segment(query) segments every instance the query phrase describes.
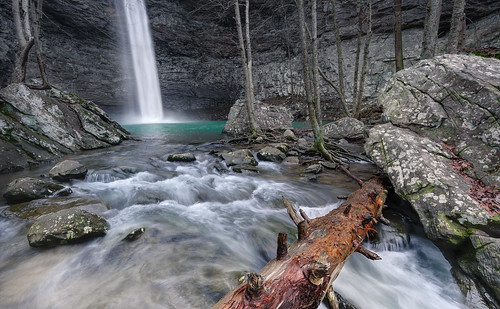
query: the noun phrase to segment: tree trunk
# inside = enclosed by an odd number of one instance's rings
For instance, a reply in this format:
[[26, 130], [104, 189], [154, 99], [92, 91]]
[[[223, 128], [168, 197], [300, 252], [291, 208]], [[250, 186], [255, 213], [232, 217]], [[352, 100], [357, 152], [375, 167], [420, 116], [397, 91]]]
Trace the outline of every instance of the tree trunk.
[[401, 0], [394, 0], [394, 14], [395, 20], [394, 24], [395, 44], [395, 56], [396, 72], [404, 69], [403, 57], [402, 34], [402, 19]]
[[32, 4], [30, 8], [32, 22], [33, 24], [34, 44], [36, 55], [38, 65], [42, 81], [42, 85], [34, 86], [38, 89], [48, 89], [49, 87], [48, 81], [42, 57], [40, 40], [41, 32], [42, 10], [43, 4], [43, 0], [38, 0], [36, 4], [34, 0], [32, 0]]
[[465, 0], [455, 0], [454, 3], [451, 22], [449, 35], [448, 40], [447, 48], [446, 52], [453, 54], [458, 52], [459, 41], [463, 27], [463, 23], [465, 23], [465, 15], [464, 11], [466, 2]]
[[255, 118], [254, 107], [255, 102], [253, 81], [252, 74], [252, 59], [249, 25], [249, 0], [246, 0], [245, 14], [246, 22], [246, 30], [245, 32], [247, 44], [245, 48], [245, 39], [243, 35], [240, 10], [239, 9], [239, 0], [234, 1], [236, 23], [239, 42], [239, 47], [241, 56], [245, 82], [245, 99], [248, 118], [248, 122], [252, 135], [261, 132]]
[[277, 258], [269, 262], [260, 272], [247, 275], [247, 282], [243, 283], [230, 292], [215, 305], [211, 309], [278, 308], [287, 308], [291, 309], [306, 308], [314, 309], [318, 307], [331, 284], [337, 277], [346, 261], [354, 251], [362, 252], [366, 256], [377, 259], [376, 255], [363, 247], [362, 242], [365, 236], [372, 231], [383, 206], [386, 196], [386, 192], [379, 178], [375, 178], [363, 184], [361, 188], [355, 192], [338, 208], [324, 216], [312, 220], [301, 210], [302, 218], [296, 213], [289, 201], [283, 198], [293, 222], [298, 226], [298, 240], [287, 249], [283, 248], [285, 242], [283, 232], [278, 236], [278, 243]]
[[352, 110], [354, 111], [358, 94], [359, 88], [359, 68], [361, 48], [362, 27], [363, 23], [363, 9], [362, 0], [358, 0], [357, 3], [358, 20], [357, 27], [357, 35], [356, 46], [355, 63], [353, 81], [352, 104]]
[[[350, 117], [351, 115], [349, 111], [349, 108], [347, 104], [345, 92], [345, 79], [343, 69], [342, 39], [341, 39], [340, 32], [337, 19], [336, 0], [331, 0], [332, 6], [332, 14], [334, 30], [336, 41], [337, 56], [338, 78], [338, 86], [334, 86], [334, 89], [336, 89], [338, 94], [341, 101], [342, 110], [346, 116]], [[322, 74], [323, 78], [327, 76]], [[333, 82], [331, 85], [333, 86]]]
[[34, 44], [34, 39], [31, 33], [29, 22], [29, 4], [27, 0], [12, 0], [12, 8], [13, 18], [17, 41], [18, 39], [18, 50], [16, 53], [14, 68], [11, 81], [13, 83], [24, 83], [26, 76], [26, 69], [28, 60], [29, 52]]
[[367, 33], [365, 37], [365, 41], [363, 55], [363, 60], [360, 79], [359, 86], [358, 94], [357, 95], [357, 99], [355, 96], [353, 99], [356, 103], [354, 107], [353, 116], [354, 118], [358, 118], [361, 110], [362, 102], [364, 91], [364, 86], [367, 73], [368, 61], [369, 49], [371, 41], [372, 31], [372, 0], [367, 0], [367, 22], [368, 24], [367, 29]]
[[424, 33], [422, 45], [421, 59], [426, 59], [434, 57], [437, 42], [442, 3], [442, 0], [429, 0], [427, 6], [427, 10], [424, 27]]

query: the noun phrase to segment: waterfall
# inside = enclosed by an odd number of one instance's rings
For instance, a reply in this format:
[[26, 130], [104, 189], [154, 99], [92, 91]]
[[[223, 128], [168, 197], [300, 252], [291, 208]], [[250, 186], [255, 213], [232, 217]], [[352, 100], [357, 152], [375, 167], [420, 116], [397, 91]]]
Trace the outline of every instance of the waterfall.
[[131, 55], [131, 59], [135, 82], [137, 104], [139, 108], [140, 117], [133, 117], [135, 122], [146, 123], [157, 123], [163, 121], [163, 111], [161, 95], [152, 38], [149, 25], [149, 21], [146, 10], [144, 0], [123, 0], [123, 13], [124, 13]]

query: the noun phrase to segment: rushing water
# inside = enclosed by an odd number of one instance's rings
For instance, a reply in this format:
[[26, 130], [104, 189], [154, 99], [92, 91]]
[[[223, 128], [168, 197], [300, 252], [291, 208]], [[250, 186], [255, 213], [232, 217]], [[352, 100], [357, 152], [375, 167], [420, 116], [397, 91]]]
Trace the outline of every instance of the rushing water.
[[[217, 145], [180, 143], [181, 136], [171, 128], [136, 128], [142, 134], [139, 138], [108, 149], [87, 152], [69, 157], [78, 160], [90, 169], [86, 179], [72, 182], [73, 196], [90, 196], [102, 200], [110, 208], [102, 213], [112, 226], [106, 236], [83, 244], [63, 246], [44, 250], [30, 248], [26, 238], [29, 222], [13, 218], [7, 205], [0, 208], [0, 298], [0, 308], [80, 309], [87, 308], [208, 308], [234, 286], [245, 272], [257, 271], [275, 256], [277, 232], [285, 231], [294, 239], [296, 231], [280, 200], [282, 195], [294, 201], [312, 217], [323, 215], [340, 204], [337, 195], [348, 195], [357, 185], [340, 173], [311, 182], [294, 175], [290, 166], [261, 162], [258, 167], [260, 174], [221, 174], [214, 167], [217, 158], [209, 154], [210, 150], [219, 149]], [[384, 308], [464, 308], [462, 297], [449, 271], [450, 267], [437, 248], [429, 241], [412, 233], [409, 240], [394, 227], [380, 227], [380, 241], [369, 245], [382, 257], [382, 261], [370, 261], [357, 254], [352, 256], [334, 283], [335, 289], [361, 309]], [[196, 155], [198, 161], [191, 163], [173, 163], [166, 160], [168, 153], [190, 151]], [[29, 174], [38, 175], [47, 173], [49, 165], [32, 171], [0, 177], [2, 189], [9, 179]], [[133, 242], [121, 241], [129, 232], [140, 227], [147, 228], [142, 237]], [[367, 177], [374, 169], [367, 164], [353, 164], [352, 168], [362, 177]], [[159, 130], [165, 130], [163, 137], [156, 134]]]
[[146, 10], [144, 0], [117, 0], [117, 6], [123, 10], [128, 36], [136, 91], [137, 101], [139, 105], [139, 116], [128, 120], [132, 122], [149, 123], [164, 122], [163, 109], [159, 81], [152, 38], [150, 31], [149, 20]]

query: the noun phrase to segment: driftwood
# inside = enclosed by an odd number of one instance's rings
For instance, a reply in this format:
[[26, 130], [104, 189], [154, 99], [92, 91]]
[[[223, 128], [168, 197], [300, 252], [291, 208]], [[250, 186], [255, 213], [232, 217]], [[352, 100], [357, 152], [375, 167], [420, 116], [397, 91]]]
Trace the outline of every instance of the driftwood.
[[356, 251], [360, 252], [371, 259], [378, 259], [377, 255], [362, 246], [363, 239], [370, 233], [375, 232], [374, 227], [380, 214], [386, 198], [386, 192], [379, 177], [363, 183], [362, 187], [353, 193], [341, 206], [322, 217], [311, 219], [302, 211], [300, 216], [289, 201], [285, 197], [283, 200], [292, 219], [298, 228], [298, 240], [287, 249], [286, 245], [287, 233], [280, 233], [278, 239], [277, 258], [271, 261], [258, 273], [247, 274], [246, 282], [242, 283], [214, 305], [211, 309], [276, 308], [317, 308], [348, 258]]

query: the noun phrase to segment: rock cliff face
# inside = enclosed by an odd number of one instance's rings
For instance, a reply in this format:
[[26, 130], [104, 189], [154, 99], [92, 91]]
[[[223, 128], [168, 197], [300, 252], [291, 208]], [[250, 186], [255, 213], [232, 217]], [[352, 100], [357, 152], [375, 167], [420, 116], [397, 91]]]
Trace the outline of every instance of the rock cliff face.
[[[171, 0], [167, 1], [149, 0], [147, 4], [156, 48], [157, 60], [165, 109], [188, 111], [198, 117], [220, 119], [226, 117], [230, 107], [242, 92], [238, 54], [235, 44], [235, 31], [231, 8], [225, 11], [210, 4], [208, 0]], [[121, 69], [123, 60], [127, 58], [121, 47], [123, 31], [118, 21], [120, 12], [116, 10], [113, 0], [86, 1], [82, 0], [56, 0], [44, 2], [43, 37], [42, 41], [50, 82], [58, 88], [77, 93], [109, 110], [129, 108], [125, 103], [133, 94], [129, 75]], [[295, 8], [286, 0], [272, 1], [257, 0], [252, 2], [251, 24], [253, 36], [255, 78], [258, 99], [280, 98], [301, 93], [301, 80], [297, 38]], [[392, 20], [392, 0], [375, 0], [373, 16], [375, 33], [370, 53], [370, 67], [365, 99], [371, 101], [393, 73]], [[471, 27], [469, 45], [499, 47], [500, 19], [498, 15], [500, 4], [493, 0], [467, 0], [467, 15], [470, 22], [480, 22]], [[415, 61], [420, 51], [421, 32], [424, 16], [425, 0], [405, 0], [403, 9], [405, 57], [408, 65]], [[0, 85], [5, 85], [10, 77], [16, 44], [13, 34], [10, 1], [2, 0], [0, 4], [0, 71], [5, 72], [0, 77]], [[329, 14], [329, 0], [321, 4], [320, 18], [321, 38], [321, 66], [332, 78], [336, 71], [336, 56], [333, 33]], [[350, 1], [342, 0], [339, 4], [339, 17], [342, 35], [345, 40], [344, 55], [352, 55], [355, 48], [355, 26], [353, 22], [355, 14]], [[451, 9], [451, 3], [446, 3], [443, 12], [441, 34], [446, 35]], [[335, 93], [324, 83], [321, 89], [326, 103], [336, 100]], [[345, 61], [349, 76], [354, 62], [352, 57]], [[36, 67], [33, 63], [29, 69], [31, 77], [37, 76]]]

